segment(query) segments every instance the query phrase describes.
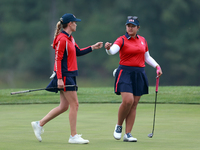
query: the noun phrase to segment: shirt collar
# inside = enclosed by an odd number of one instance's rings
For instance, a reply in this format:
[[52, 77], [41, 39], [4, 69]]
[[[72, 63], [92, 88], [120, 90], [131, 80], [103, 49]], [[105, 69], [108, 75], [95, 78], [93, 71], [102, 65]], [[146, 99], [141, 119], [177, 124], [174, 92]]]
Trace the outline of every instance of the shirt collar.
[[[129, 33], [128, 35], [127, 31], [125, 35], [128, 40], [132, 37], [130, 35], [129, 37]], [[138, 35], [136, 33], [136, 37], [139, 39]]]
[[66, 32], [64, 30], [61, 32], [65, 34], [70, 38], [71, 35], [70, 35]]

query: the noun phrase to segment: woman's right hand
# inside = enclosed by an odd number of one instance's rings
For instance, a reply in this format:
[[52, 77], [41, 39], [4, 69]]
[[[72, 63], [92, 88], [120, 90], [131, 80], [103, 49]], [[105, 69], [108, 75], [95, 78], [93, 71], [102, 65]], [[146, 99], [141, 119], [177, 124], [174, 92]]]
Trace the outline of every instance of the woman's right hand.
[[58, 79], [57, 81], [58, 89], [63, 89], [64, 87], [64, 83], [62, 79]]
[[112, 43], [107, 42], [105, 43], [105, 47], [108, 51], [112, 45]]
[[103, 42], [97, 42], [97, 43], [91, 46], [92, 50], [97, 49], [99, 49], [103, 47]]

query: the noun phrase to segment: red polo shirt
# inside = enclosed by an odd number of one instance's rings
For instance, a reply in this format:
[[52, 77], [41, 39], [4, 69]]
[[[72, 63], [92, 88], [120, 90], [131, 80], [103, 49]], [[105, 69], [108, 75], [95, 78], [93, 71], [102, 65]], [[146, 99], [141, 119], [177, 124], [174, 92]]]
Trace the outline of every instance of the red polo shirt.
[[145, 67], [145, 52], [149, 51], [148, 50], [148, 46], [146, 41], [145, 38], [139, 35], [136, 36], [135, 39], [131, 37], [126, 33], [126, 34], [118, 38], [114, 43], [115, 44], [117, 44], [120, 48], [119, 54], [120, 58], [120, 62], [119, 63], [120, 65], [136, 67]]

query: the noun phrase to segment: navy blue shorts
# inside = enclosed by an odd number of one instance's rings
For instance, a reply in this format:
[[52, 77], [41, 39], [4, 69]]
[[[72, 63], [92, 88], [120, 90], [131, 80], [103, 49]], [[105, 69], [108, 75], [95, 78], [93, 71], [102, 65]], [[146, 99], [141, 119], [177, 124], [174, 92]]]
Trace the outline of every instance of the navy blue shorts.
[[148, 94], [148, 80], [145, 72], [144, 67], [133, 67], [120, 65], [117, 70], [115, 76], [115, 84], [114, 89], [116, 94], [119, 95], [122, 93], [120, 92], [126, 92], [133, 93], [133, 95], [138, 96], [140, 96], [144, 94]]
[[[51, 88], [49, 89], [45, 89], [48, 91], [57, 93], [59, 93], [57, 92], [61, 90], [57, 88], [57, 76], [55, 76], [51, 81], [49, 84], [46, 88]], [[64, 76], [63, 79], [64, 85], [77, 85], [76, 82], [76, 76]], [[73, 86], [71, 87], [66, 87], [62, 90], [67, 91], [78, 91], [78, 87], [73, 87]]]

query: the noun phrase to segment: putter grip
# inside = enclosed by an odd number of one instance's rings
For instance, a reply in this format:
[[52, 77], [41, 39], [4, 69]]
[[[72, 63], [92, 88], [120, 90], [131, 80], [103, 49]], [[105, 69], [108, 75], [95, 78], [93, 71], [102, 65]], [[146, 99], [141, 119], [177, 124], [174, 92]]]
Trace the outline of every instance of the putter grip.
[[156, 79], [156, 92], [158, 92], [159, 81], [159, 77], [157, 78]]
[[11, 92], [11, 95], [17, 94], [31, 92], [28, 90], [24, 91], [20, 91], [16, 92]]

